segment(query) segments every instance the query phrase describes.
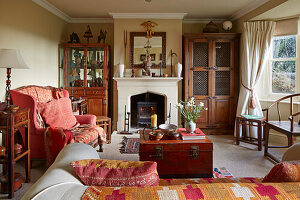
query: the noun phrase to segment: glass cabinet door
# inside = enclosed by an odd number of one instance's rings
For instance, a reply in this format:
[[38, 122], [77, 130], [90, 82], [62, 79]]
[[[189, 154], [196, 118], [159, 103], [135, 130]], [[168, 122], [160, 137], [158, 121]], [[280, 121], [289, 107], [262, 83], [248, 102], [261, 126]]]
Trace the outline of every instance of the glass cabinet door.
[[105, 54], [104, 47], [89, 47], [91, 48], [87, 48], [87, 87], [103, 87], [105, 79], [104, 78], [104, 73], [106, 73], [104, 70], [105, 58]]
[[66, 76], [66, 87], [84, 87], [84, 48], [82, 47], [67, 47], [66, 50], [66, 63], [67, 69]]

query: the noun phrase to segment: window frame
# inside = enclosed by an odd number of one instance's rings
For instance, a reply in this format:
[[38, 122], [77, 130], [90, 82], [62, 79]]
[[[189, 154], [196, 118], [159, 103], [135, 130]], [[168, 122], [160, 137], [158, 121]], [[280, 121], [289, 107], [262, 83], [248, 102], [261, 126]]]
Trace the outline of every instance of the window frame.
[[[299, 61], [300, 47], [300, 39], [299, 32], [296, 36], [296, 58], [273, 58], [273, 38], [275, 37], [288, 36], [293, 36], [291, 35], [290, 35], [273, 36], [268, 57], [268, 60], [266, 64], [267, 65], [265, 71], [262, 75], [262, 79], [266, 77], [267, 81], [265, 86], [263, 90], [267, 91], [266, 93], [262, 92], [260, 92], [260, 100], [274, 101], [291, 94], [300, 93], [300, 65]], [[296, 74], [295, 93], [273, 93], [272, 88], [272, 62], [275, 61], [290, 61], [295, 60], [296, 64]], [[294, 99], [298, 102], [300, 101], [299, 97], [298, 99]]]
[[[270, 87], [269, 89], [270, 89], [269, 93], [273, 96], [277, 96], [277, 95], [281, 97], [293, 94], [298, 93], [298, 90], [299, 80], [297, 76], [299, 62], [298, 61], [298, 57], [299, 51], [298, 46], [298, 35], [282, 35], [280, 36], [273, 36], [270, 48], [271, 48], [269, 58], [268, 64], [270, 69], [269, 68], [270, 72], [269, 74], [270, 78], [269, 77], [270, 83], [269, 82]], [[272, 91], [273, 78], [272, 73], [273, 73], [272, 62], [274, 62], [275, 61], [295, 61], [295, 92], [293, 93], [276, 93]], [[280, 37], [284, 37], [282, 36], [295, 36], [296, 38], [296, 57], [292, 58], [273, 58], [273, 42], [274, 38]], [[298, 83], [297, 81], [298, 79]]]

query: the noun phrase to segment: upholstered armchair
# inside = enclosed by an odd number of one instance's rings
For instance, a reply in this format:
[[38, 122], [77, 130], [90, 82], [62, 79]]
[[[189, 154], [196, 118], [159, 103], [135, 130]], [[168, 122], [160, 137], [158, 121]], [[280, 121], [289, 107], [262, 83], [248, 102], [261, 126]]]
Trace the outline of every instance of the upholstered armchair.
[[[11, 96], [13, 103], [21, 108], [30, 108], [30, 140], [31, 158], [38, 159], [45, 159], [46, 157], [44, 137], [46, 128], [43, 124], [43, 121], [39, 112], [37, 108], [39, 102], [49, 102], [53, 100], [65, 97], [69, 98], [69, 94], [67, 90], [60, 89], [49, 86], [45, 87], [30, 85], [11, 90]], [[105, 141], [98, 141], [104, 139], [94, 135], [93, 136], [83, 137], [77, 138], [79, 142], [88, 144], [94, 147], [100, 145], [100, 150], [102, 145]], [[75, 115], [76, 119], [79, 124], [90, 124], [96, 126], [96, 115]], [[23, 141], [25, 140], [24, 135], [24, 130], [20, 130], [22, 137]], [[85, 130], [87, 133], [88, 129]]]

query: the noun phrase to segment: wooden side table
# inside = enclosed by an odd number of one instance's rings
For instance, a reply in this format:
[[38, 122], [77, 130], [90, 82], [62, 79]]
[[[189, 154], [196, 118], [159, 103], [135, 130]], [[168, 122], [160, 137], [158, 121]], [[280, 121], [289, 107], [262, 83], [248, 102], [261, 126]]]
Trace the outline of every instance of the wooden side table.
[[109, 145], [111, 142], [111, 118], [104, 116], [97, 116], [96, 123], [98, 125], [105, 129], [107, 142]]
[[[262, 136], [262, 131], [266, 118], [264, 117], [260, 119], [249, 119], [242, 116], [238, 116], [237, 118], [236, 116], [236, 144], [239, 145], [240, 141], [243, 142], [256, 145], [258, 146], [258, 150], [261, 151], [262, 149], [262, 141], [264, 141], [264, 136]], [[257, 127], [258, 131], [258, 137], [257, 139], [252, 137], [246, 136], [246, 128], [247, 124], [250, 128], [252, 126]], [[242, 125], [242, 136], [240, 136], [240, 125]]]
[[[30, 110], [28, 107], [23, 109], [19, 109], [15, 111], [4, 111], [0, 112], [0, 131], [2, 134], [3, 147], [4, 145], [6, 149], [6, 154], [0, 158], [0, 163], [6, 165], [4, 168], [4, 173], [8, 172], [7, 173], [8, 177], [8, 194], [9, 192], [8, 198], [12, 198], [14, 195], [14, 181], [15, 179], [14, 174], [14, 170], [15, 162], [24, 157], [26, 157], [26, 162], [25, 166], [26, 174], [26, 182], [30, 182], [30, 145], [29, 141], [30, 133], [30, 121], [29, 116]], [[24, 135], [25, 143], [20, 153], [16, 154], [14, 153], [15, 145], [15, 136], [18, 128], [25, 128], [25, 137]]]

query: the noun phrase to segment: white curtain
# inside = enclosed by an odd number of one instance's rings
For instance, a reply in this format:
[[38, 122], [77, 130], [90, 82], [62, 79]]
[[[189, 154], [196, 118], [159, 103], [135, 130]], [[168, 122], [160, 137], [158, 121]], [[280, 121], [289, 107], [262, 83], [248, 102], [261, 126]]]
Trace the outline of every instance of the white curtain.
[[[268, 21], [256, 21], [252, 22], [245, 22], [244, 24], [242, 37], [242, 55], [240, 71], [241, 75], [240, 77], [241, 81], [238, 104], [237, 111], [237, 116], [243, 114], [249, 114], [261, 116], [263, 115], [261, 106], [257, 97], [255, 93], [255, 86], [262, 74], [262, 69], [266, 66], [266, 62], [268, 59], [272, 36], [274, 32], [275, 28], [276, 22]], [[257, 138], [257, 133], [256, 129], [252, 129], [248, 136], [252, 137]]]

